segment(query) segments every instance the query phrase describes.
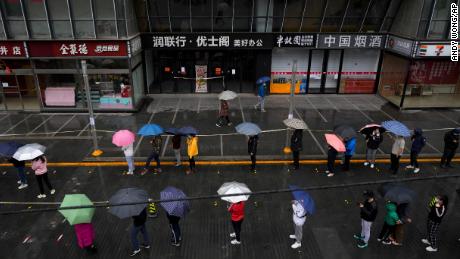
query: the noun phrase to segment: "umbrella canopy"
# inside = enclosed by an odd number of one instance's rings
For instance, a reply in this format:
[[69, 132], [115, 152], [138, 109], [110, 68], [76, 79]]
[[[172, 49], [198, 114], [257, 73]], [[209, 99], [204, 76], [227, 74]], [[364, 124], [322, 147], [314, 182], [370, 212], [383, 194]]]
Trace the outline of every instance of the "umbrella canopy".
[[251, 136], [258, 135], [262, 131], [259, 126], [253, 123], [248, 122], [244, 122], [236, 126], [235, 128], [237, 132], [244, 135]]
[[[83, 209], [74, 209], [58, 210], [66, 219], [69, 223], [71, 225], [79, 224], [84, 223], [90, 223], [95, 211], [95, 208], [85, 208]], [[89, 198], [84, 194], [66, 194], [59, 208], [69, 207], [82, 206], [92, 206], [93, 204]]]
[[228, 90], [226, 90], [219, 94], [218, 98], [220, 99], [218, 100], [230, 100], [234, 99], [238, 96], [235, 92]]
[[283, 123], [288, 127], [296, 129], [306, 129], [308, 128], [305, 122], [302, 120], [294, 118], [290, 118], [292, 119], [287, 119], [283, 120]]
[[[190, 202], [185, 200], [183, 201], [161, 202], [160, 205], [166, 210], [169, 215], [177, 216], [182, 218], [183, 217], [188, 213], [190, 209]], [[186, 194], [181, 190], [171, 186], [168, 186], [160, 192], [160, 200], [182, 199], [187, 198]]]
[[354, 128], [348, 125], [342, 124], [343, 125], [338, 125], [334, 127], [334, 133], [338, 136], [339, 136], [345, 141], [346, 141], [352, 138], [356, 137], [356, 132]]
[[117, 146], [120, 147], [128, 146], [129, 145], [135, 142], [135, 134], [132, 132], [128, 130], [118, 130], [112, 137], [112, 143]]
[[325, 134], [326, 142], [336, 150], [339, 152], [345, 152], [346, 150], [345, 146], [342, 140], [334, 134]]
[[261, 78], [257, 79], [256, 84], [261, 84], [267, 82], [268, 82], [272, 79], [268, 76], [262, 76], [264, 77], [259, 77]]
[[383, 127], [390, 132], [396, 135], [404, 137], [410, 137], [411, 133], [407, 126], [400, 122], [395, 120], [390, 120], [392, 121], [386, 121], [382, 122], [382, 127]]
[[298, 201], [307, 212], [308, 214], [312, 215], [315, 211], [315, 203], [313, 199], [310, 195], [310, 194], [305, 191], [299, 189], [299, 187], [294, 185], [290, 185], [289, 188], [292, 192], [294, 199]]
[[406, 203], [410, 203], [415, 199], [416, 195], [414, 191], [403, 185], [397, 184], [385, 184], [380, 187], [379, 188], [379, 192], [385, 199], [399, 204]]
[[122, 219], [130, 217], [139, 215], [146, 206], [148, 202], [148, 195], [146, 191], [141, 189], [135, 188], [124, 188], [126, 189], [121, 189], [114, 194], [109, 200], [109, 202], [111, 205], [127, 203], [141, 203], [139, 204], [116, 206], [110, 207], [109, 212], [114, 215]]
[[377, 129], [381, 132], [379, 133], [384, 133], [386, 130], [381, 125], [377, 124], [368, 124], [364, 126], [358, 131], [362, 134], [367, 135], [373, 134], [371, 133], [376, 129]]
[[14, 153], [13, 158], [19, 161], [32, 160], [44, 154], [44, 152], [46, 149], [46, 147], [36, 143], [32, 143], [34, 144], [29, 144], [22, 146]]
[[177, 133], [180, 135], [196, 135], [198, 134], [198, 130], [193, 127], [189, 126], [185, 126], [185, 127], [180, 128]]
[[179, 133], [178, 134], [179, 129], [177, 128], [168, 128], [164, 130], [165, 133], [174, 135], [178, 135]]
[[247, 195], [229, 196], [225, 197], [221, 197], [222, 200], [227, 201], [233, 203], [237, 203], [239, 202], [248, 200], [250, 196], [250, 195], [247, 194], [252, 192], [251, 191], [247, 186], [246, 184], [233, 181], [234, 182], [227, 182], [222, 185], [218, 190], [217, 192], [219, 195], [238, 194], [245, 194]]
[[0, 143], [0, 156], [7, 157], [9, 158], [13, 156], [15, 152], [19, 149], [19, 147], [23, 146], [23, 144], [17, 142], [11, 141], [8, 142]]
[[164, 131], [162, 127], [157, 124], [145, 124], [138, 132], [137, 134], [144, 136], [153, 136], [162, 134]]

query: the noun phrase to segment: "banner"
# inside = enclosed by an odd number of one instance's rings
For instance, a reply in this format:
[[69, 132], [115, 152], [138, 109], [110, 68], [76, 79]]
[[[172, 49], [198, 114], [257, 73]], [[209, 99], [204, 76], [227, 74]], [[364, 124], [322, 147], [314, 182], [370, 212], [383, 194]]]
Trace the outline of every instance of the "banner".
[[200, 93], [204, 93], [208, 92], [207, 87], [207, 82], [205, 78], [207, 78], [207, 66], [205, 65], [195, 65], [196, 77], [196, 81], [195, 83], [196, 87], [195, 92]]
[[85, 41], [79, 40], [77, 41], [29, 41], [28, 43], [29, 53], [30, 57], [85, 57], [87, 56], [92, 57], [102, 56], [103, 57], [123, 57], [128, 56], [127, 43], [124, 41], [115, 40], [105, 41]]

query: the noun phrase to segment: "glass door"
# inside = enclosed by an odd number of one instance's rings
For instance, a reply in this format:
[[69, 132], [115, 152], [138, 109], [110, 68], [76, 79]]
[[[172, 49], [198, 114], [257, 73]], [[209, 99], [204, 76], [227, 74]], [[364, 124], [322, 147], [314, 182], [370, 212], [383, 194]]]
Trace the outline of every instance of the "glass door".
[[324, 50], [312, 50], [310, 72], [308, 93], [321, 93], [322, 83], [323, 66], [324, 54]]
[[1, 75], [0, 80], [1, 85], [0, 87], [2, 103], [4, 109], [9, 110], [24, 110], [24, 106], [23, 104], [21, 92], [17, 76], [15, 75]]
[[321, 92], [323, 93], [337, 93], [338, 80], [339, 70], [340, 68], [341, 50], [329, 50], [328, 53], [327, 68], [326, 79], [325, 77], [324, 91]]

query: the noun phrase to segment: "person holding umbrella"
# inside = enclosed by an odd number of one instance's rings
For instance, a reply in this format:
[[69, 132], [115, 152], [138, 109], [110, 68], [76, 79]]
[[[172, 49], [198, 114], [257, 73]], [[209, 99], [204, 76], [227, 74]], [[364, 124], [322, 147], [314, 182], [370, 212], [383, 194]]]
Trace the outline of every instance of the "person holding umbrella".
[[258, 135], [255, 135], [251, 136], [247, 136], [248, 140], [248, 152], [250, 156], [251, 160], [251, 163], [250, 172], [256, 173], [256, 159], [258, 140]]
[[261, 111], [262, 112], [266, 112], [265, 108], [264, 110], [264, 106], [266, 91], [266, 82], [262, 82], [258, 84], [257, 93], [258, 101], [256, 105], [254, 105], [254, 109], [258, 109], [259, 106]]
[[18, 173], [19, 179], [18, 184], [20, 184], [18, 187], [19, 190], [23, 189], [28, 187], [27, 178], [25, 172], [25, 161], [19, 161], [12, 157], [8, 159], [8, 163], [9, 161], [16, 169]]
[[127, 162], [128, 166], [128, 170], [127, 174], [129, 175], [133, 175], [134, 173], [135, 168], [134, 159], [133, 155], [134, 155], [133, 147], [133, 143], [132, 143], [127, 146], [125, 146], [121, 147], [122, 151], [124, 152], [125, 158]]
[[361, 234], [354, 234], [354, 238], [358, 240], [358, 248], [364, 248], [368, 246], [369, 239], [370, 237], [371, 227], [376, 218], [378, 211], [377, 203], [374, 198], [374, 194], [371, 190], [367, 190], [363, 192], [364, 202], [359, 202], [358, 205], [360, 209], [361, 225]]
[[231, 220], [234, 231], [234, 232], [230, 234], [230, 237], [235, 239], [230, 241], [232, 245], [237, 245], [241, 244], [240, 238], [241, 228], [244, 218], [244, 209], [245, 205], [244, 201], [239, 201], [241, 202], [232, 203], [228, 206], [228, 210], [231, 215]]
[[425, 145], [426, 143], [426, 139], [423, 135], [423, 132], [421, 128], [416, 128], [415, 130], [414, 128], [414, 133], [411, 138], [412, 142], [410, 157], [410, 165], [406, 166], [406, 169], [414, 169], [413, 173], [418, 173], [420, 170], [419, 165], [417, 159], [422, 149]]
[[160, 154], [162, 146], [162, 139], [160, 135], [155, 135], [151, 141], [150, 142], [151, 146], [152, 144], [152, 149], [151, 153], [147, 159], [144, 170], [141, 174], [141, 175], [145, 175], [149, 170], [150, 164], [153, 158], [154, 159], [155, 159], [157, 166], [154, 170], [155, 172], [160, 173], [162, 172], [160, 162]]
[[299, 187], [290, 184], [289, 188], [292, 192], [294, 199], [292, 202], [293, 216], [294, 230], [294, 234], [289, 236], [292, 239], [296, 239], [295, 243], [291, 245], [291, 248], [296, 249], [301, 247], [301, 243], [303, 234], [303, 226], [306, 220], [307, 214], [313, 215], [315, 209], [315, 205], [314, 201], [310, 195], [306, 192], [299, 189]]
[[195, 160], [195, 156], [199, 155], [198, 154], [198, 137], [195, 135], [188, 135], [187, 140], [187, 151], [189, 158], [189, 165], [190, 169], [186, 171], [186, 173], [187, 175], [191, 173], [196, 173]]
[[175, 166], [177, 167], [181, 165], [181, 156], [180, 152], [181, 144], [181, 137], [179, 134], [175, 134], [172, 138], [172, 146], [176, 160], [176, 164]]
[[128, 130], [118, 130], [112, 137], [112, 143], [117, 146], [121, 148], [121, 149], [124, 153], [128, 166], [128, 170], [127, 174], [129, 175], [133, 175], [135, 167], [134, 168], [134, 163], [133, 154], [134, 156], [133, 148], [133, 144], [135, 140], [135, 134], [132, 132]]
[[[165, 209], [166, 213], [169, 223], [171, 231], [171, 244], [176, 247], [180, 246], [181, 238], [181, 232], [179, 224], [180, 219], [184, 217], [188, 213], [190, 209], [190, 203], [186, 200], [180, 200], [176, 201], [166, 202], [161, 202], [160, 205]], [[160, 192], [161, 200], [187, 199], [187, 197], [183, 191], [171, 186], [169, 186]]]
[[457, 128], [452, 130], [445, 133], [444, 138], [444, 150], [440, 166], [442, 168], [449, 167], [447, 168], [452, 168], [451, 161], [455, 155], [457, 149], [459, 145], [459, 142], [460, 128]]
[[300, 152], [303, 148], [302, 137], [303, 139], [303, 130], [301, 129], [295, 129], [293, 134], [291, 137], [291, 145], [290, 145], [293, 155], [293, 168], [294, 170], [298, 170], [300, 166], [299, 161]]
[[376, 154], [380, 144], [382, 143], [383, 139], [383, 135], [380, 134], [380, 130], [378, 129], [374, 129], [371, 134], [367, 134], [366, 137], [366, 161], [363, 166], [367, 166], [370, 165], [370, 168], [374, 168], [375, 164]]
[[435, 197], [430, 203], [429, 206], [430, 211], [428, 216], [427, 225], [427, 238], [421, 240], [423, 244], [430, 245], [426, 249], [426, 251], [433, 252], [437, 252], [438, 248], [437, 239], [439, 231], [439, 227], [447, 211], [448, 197], [444, 195], [440, 195]]
[[405, 142], [404, 137], [400, 136], [396, 136], [394, 140], [394, 142], [392, 146], [391, 157], [390, 155], [391, 161], [390, 171], [395, 175], [396, 175], [399, 169], [399, 164], [401, 156], [404, 150], [405, 144]]
[[[146, 208], [144, 208], [140, 214], [136, 216], [132, 216], [133, 221], [133, 225], [131, 229], [131, 239], [133, 250], [133, 251], [130, 256], [134, 256], [141, 252], [140, 247], [142, 247], [148, 249], [150, 248], [150, 242], [148, 233], [146, 229], [145, 222], [146, 224], [147, 215]], [[139, 232], [143, 234], [144, 241], [140, 246], [137, 236]]]
[[334, 134], [325, 134], [326, 141], [328, 145], [327, 162], [327, 168], [326, 173], [328, 177], [330, 177], [334, 176], [335, 172], [335, 162], [338, 152], [345, 152], [345, 146], [341, 138]]
[[[217, 123], [216, 124], [217, 127], [222, 127], [225, 123], [227, 126], [231, 126], [232, 124], [229, 119], [229, 106], [227, 100], [225, 100], [221, 99], [220, 101], [219, 118]], [[226, 122], [226, 123], [224, 122], [225, 120]]]
[[344, 157], [344, 163], [342, 167], [342, 170], [345, 171], [349, 171], [350, 169], [350, 161], [355, 152], [356, 144], [356, 138], [354, 137], [345, 141], [345, 147], [346, 149]]
[[400, 224], [402, 223], [400, 220], [396, 211], [396, 204], [392, 202], [388, 202], [385, 206], [387, 213], [384, 220], [384, 224], [380, 233], [377, 239], [378, 242], [382, 241], [383, 244], [387, 244], [387, 245], [392, 243], [391, 239], [394, 239], [395, 233], [396, 224]]
[[42, 155], [32, 160], [32, 165], [31, 167], [35, 174], [39, 186], [40, 194], [36, 197], [40, 199], [42, 198], [46, 198], [46, 194], [44, 192], [43, 181], [44, 181], [50, 191], [51, 196], [55, 193], [55, 190], [50, 183], [48, 177], [47, 161], [46, 156]]

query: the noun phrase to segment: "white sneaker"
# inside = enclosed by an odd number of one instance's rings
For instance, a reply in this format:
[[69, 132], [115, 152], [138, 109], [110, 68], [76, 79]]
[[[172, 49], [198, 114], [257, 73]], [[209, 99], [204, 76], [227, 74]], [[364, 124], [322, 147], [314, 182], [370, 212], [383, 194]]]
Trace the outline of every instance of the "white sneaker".
[[295, 242], [292, 246], [291, 244], [291, 248], [296, 249], [301, 247], [301, 243], [297, 242]]
[[19, 180], [18, 182], [17, 180], [17, 184], [21, 184], [23, 183]]
[[177, 167], [181, 166], [181, 163], [176, 163], [175, 166]]
[[18, 189], [22, 189], [28, 187], [28, 184], [21, 184], [18, 188]]
[[369, 164], [369, 162], [364, 162], [364, 166], [368, 166]]
[[262, 109], [261, 112], [266, 112], [266, 110], [264, 109]]
[[289, 238], [292, 239], [296, 239], [296, 236], [294, 235], [289, 235]]
[[230, 233], [230, 237], [233, 238], [237, 237], [235, 236], [237, 235], [233, 232], [234, 233]]
[[376, 166], [374, 164], [370, 164], [370, 168], [374, 168]]
[[329, 173], [328, 172], [327, 177], [333, 177], [334, 175], [334, 173]]
[[133, 175], [135, 173], [131, 172], [127, 172], [127, 175]]
[[406, 168], [407, 169], [413, 169], [415, 167], [411, 165], [407, 165]]
[[39, 199], [44, 198], [46, 198], [46, 195], [44, 194], [41, 194], [37, 195], [38, 200]]
[[436, 252], [439, 250], [437, 248], [433, 248], [430, 246], [428, 247], [426, 247], [426, 251], [432, 252]]
[[426, 239], [421, 239], [422, 243], [429, 245], [431, 245], [429, 241]]
[[234, 245], [240, 245], [241, 243], [242, 242], [235, 240], [237, 239], [233, 239], [232, 241], [231, 239], [231, 244]]
[[415, 168], [414, 171], [414, 173], [418, 173], [420, 170], [420, 168]]
[[257, 110], [258, 109], [258, 105], [254, 105], [254, 109]]
[[53, 195], [55, 193], [55, 189], [51, 189], [53, 190], [50, 190], [50, 194]]

